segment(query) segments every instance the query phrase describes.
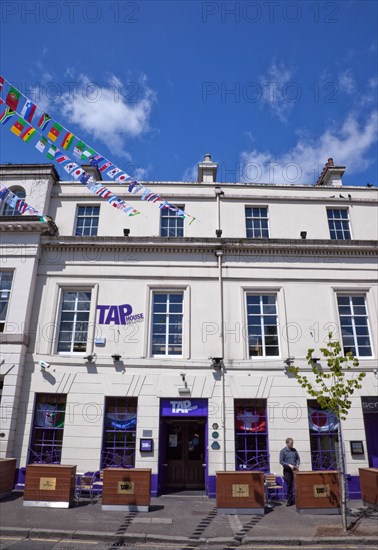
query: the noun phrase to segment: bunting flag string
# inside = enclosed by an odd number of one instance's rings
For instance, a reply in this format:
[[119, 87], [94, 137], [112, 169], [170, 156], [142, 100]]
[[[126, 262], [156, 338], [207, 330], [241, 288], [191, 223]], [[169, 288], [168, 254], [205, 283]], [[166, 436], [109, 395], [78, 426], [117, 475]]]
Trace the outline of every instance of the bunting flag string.
[[23, 215], [29, 215], [38, 216], [42, 222], [48, 222], [48, 217], [44, 215], [16, 195], [6, 186], [0, 181], [0, 200], [4, 202], [13, 208], [14, 208]]
[[[122, 211], [130, 216], [134, 216], [140, 214], [138, 210], [113, 193], [85, 171], [67, 155], [61, 151], [24, 119], [19, 115], [18, 111], [14, 110], [9, 111], [10, 107], [8, 106], [4, 109], [9, 112], [5, 122], [14, 117], [17, 119], [9, 129], [13, 133], [24, 141], [29, 142], [34, 137], [38, 139], [35, 147], [41, 154], [45, 153], [48, 158], [57, 164], [62, 165], [63, 169], [76, 180], [87, 187], [93, 193], [105, 199], [114, 207]], [[0, 97], [0, 112], [3, 101]], [[0, 113], [0, 123], [2, 118]]]
[[135, 196], [140, 196], [141, 200], [157, 203], [160, 209], [168, 209], [175, 212], [177, 216], [186, 219], [191, 219], [190, 224], [196, 219], [183, 210], [174, 205], [140, 183], [112, 162], [92, 148], [45, 112], [29, 98], [21, 92], [9, 81], [4, 77], [0, 77], [0, 92], [4, 86], [5, 101], [7, 108], [0, 115], [0, 123], [4, 125], [22, 103], [21, 115], [23, 119], [30, 124], [35, 116], [37, 121], [38, 130], [43, 133], [43, 137], [40, 141], [40, 149], [45, 145], [44, 139], [48, 140], [50, 144], [47, 157], [53, 160], [58, 149], [59, 144], [65, 155], [70, 149], [77, 159], [87, 162], [93, 166], [97, 167], [104, 177], [114, 180], [114, 183], [127, 185], [127, 190]]

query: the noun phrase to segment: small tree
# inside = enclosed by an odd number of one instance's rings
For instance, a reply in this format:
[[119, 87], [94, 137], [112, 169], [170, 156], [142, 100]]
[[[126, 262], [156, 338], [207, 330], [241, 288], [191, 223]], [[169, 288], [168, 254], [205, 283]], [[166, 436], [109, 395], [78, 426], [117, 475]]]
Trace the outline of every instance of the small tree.
[[332, 341], [332, 333], [329, 333], [327, 347], [319, 349], [327, 361], [328, 370], [324, 371], [313, 357], [314, 349], [309, 349], [306, 357], [315, 377], [315, 384], [311, 383], [306, 375], [299, 375], [299, 367], [292, 366], [288, 371], [293, 373], [301, 387], [305, 389], [308, 394], [315, 398], [322, 409], [326, 409], [333, 412], [338, 420], [338, 448], [337, 465], [341, 498], [341, 507], [343, 530], [347, 531], [347, 512], [345, 470], [345, 460], [341, 434], [341, 420], [345, 420], [351, 407], [351, 396], [356, 389], [361, 389], [361, 381], [365, 376], [366, 372], [360, 372], [353, 378], [344, 376], [354, 367], [359, 367], [359, 362], [350, 351], [343, 355], [341, 344], [337, 341]]

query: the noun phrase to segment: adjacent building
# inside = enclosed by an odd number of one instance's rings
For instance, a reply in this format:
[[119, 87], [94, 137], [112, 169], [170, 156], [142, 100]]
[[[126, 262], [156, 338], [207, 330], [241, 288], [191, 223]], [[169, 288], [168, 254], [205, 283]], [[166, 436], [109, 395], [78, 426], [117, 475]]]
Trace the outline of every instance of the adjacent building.
[[[142, 202], [112, 181], [104, 184], [142, 212], [130, 218], [74, 181], [61, 181], [53, 165], [0, 165], [0, 180], [50, 218], [48, 222], [22, 215], [3, 204], [0, 217], [1, 241], [1, 414], [0, 453], [18, 458], [18, 484], [22, 487], [25, 464], [36, 462], [76, 464], [80, 472], [99, 470], [109, 466], [152, 468], [154, 495], [176, 488], [199, 489], [214, 497], [216, 470], [255, 469], [281, 474], [278, 455], [287, 436], [294, 437], [303, 470], [334, 468], [337, 420], [311, 401], [286, 368], [293, 364], [308, 372], [307, 349], [324, 347], [329, 333], [342, 342], [344, 351], [352, 351], [367, 374], [355, 395], [349, 417], [342, 425], [351, 496], [359, 496], [358, 467], [378, 466], [377, 327], [377, 187], [342, 185], [343, 168], [329, 159], [316, 185], [233, 184], [216, 182], [217, 165], [208, 154], [198, 166], [198, 182], [148, 182], [148, 187], [196, 218], [191, 224], [155, 203]], [[100, 180], [97, 169], [87, 167]]]

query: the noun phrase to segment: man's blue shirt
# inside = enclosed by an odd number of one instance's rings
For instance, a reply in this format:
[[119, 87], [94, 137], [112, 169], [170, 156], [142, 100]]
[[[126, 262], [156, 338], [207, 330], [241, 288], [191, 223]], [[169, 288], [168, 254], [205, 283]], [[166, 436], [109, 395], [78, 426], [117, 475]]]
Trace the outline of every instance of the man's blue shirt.
[[299, 467], [300, 463], [300, 458], [298, 453], [295, 448], [289, 449], [286, 447], [280, 451], [280, 455], [279, 459], [280, 463], [284, 468], [289, 466], [287, 465], [292, 465], [298, 467]]

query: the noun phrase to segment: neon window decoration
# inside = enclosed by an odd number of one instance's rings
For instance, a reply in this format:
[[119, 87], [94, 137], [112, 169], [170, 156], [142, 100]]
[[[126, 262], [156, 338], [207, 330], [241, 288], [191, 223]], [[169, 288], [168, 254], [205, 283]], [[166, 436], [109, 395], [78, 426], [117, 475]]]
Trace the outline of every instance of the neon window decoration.
[[266, 400], [235, 400], [235, 438], [236, 470], [258, 470], [266, 472], [270, 472], [269, 461], [267, 421]]
[[308, 400], [308, 415], [310, 435], [311, 457], [313, 470], [332, 470], [337, 469], [337, 459], [336, 454], [338, 422], [337, 418], [332, 411], [321, 409], [318, 403], [313, 400]]
[[101, 468], [113, 467], [130, 468], [134, 467], [135, 463], [136, 439], [137, 411], [137, 398], [113, 397], [107, 397], [105, 403], [105, 412], [103, 442], [101, 461]]
[[53, 463], [60, 464], [61, 462], [65, 416], [66, 402], [66, 395], [46, 394], [39, 394], [36, 398], [35, 408], [32, 432], [32, 442], [29, 451], [29, 456], [28, 463], [39, 463], [46, 464]]

